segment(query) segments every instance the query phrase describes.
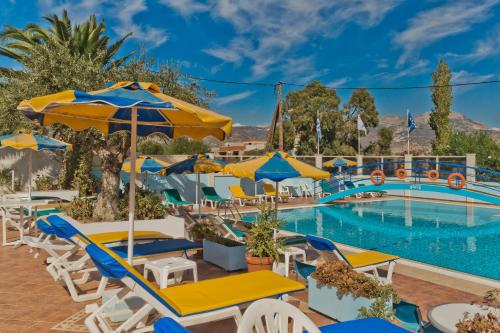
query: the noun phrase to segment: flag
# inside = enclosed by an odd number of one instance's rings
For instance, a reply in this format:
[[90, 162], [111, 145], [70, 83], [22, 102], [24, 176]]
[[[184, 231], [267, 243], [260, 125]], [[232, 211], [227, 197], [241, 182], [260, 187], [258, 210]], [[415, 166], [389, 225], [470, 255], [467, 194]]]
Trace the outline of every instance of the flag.
[[317, 114], [316, 127], [316, 131], [317, 139], [318, 143], [321, 139], [322, 137], [321, 129], [321, 125], [320, 121], [319, 114]]
[[409, 112], [408, 115], [408, 125], [409, 133], [410, 133], [414, 130], [416, 129], [416, 125], [415, 123], [411, 112]]
[[365, 135], [367, 135], [367, 130], [360, 116], [361, 115], [358, 115], [357, 120], [357, 129], [361, 131], [364, 131]]

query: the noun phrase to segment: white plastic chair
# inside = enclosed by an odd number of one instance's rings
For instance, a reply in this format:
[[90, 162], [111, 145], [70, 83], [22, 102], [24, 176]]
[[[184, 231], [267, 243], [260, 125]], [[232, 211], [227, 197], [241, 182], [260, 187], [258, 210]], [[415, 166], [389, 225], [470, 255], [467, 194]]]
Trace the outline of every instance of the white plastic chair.
[[238, 327], [237, 333], [289, 333], [301, 333], [305, 330], [310, 333], [321, 333], [318, 328], [307, 316], [294, 306], [282, 301], [274, 299], [264, 299], [253, 302], [246, 310]]
[[300, 182], [299, 185], [299, 187], [301, 191], [302, 197], [303, 195], [306, 199], [309, 196], [313, 197], [313, 192], [309, 184], [303, 183], [305, 182]]

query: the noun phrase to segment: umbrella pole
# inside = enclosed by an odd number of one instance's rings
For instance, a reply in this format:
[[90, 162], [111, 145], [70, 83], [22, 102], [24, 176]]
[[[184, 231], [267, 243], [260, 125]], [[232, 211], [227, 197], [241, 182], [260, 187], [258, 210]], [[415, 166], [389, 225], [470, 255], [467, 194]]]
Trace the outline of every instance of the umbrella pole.
[[136, 161], [137, 139], [137, 108], [133, 107], [131, 110], [131, 137], [130, 158], [131, 168], [130, 172], [129, 195], [129, 215], [128, 236], [128, 240], [127, 259], [129, 264], [132, 265], [133, 252], [134, 240], [134, 229], [135, 207], [135, 190], [136, 168]]
[[279, 192], [279, 182], [276, 182], [276, 186], [275, 199], [275, 217], [277, 220], [278, 212], [278, 208]]
[[201, 173], [197, 172], [196, 181], [196, 201], [198, 208], [198, 218], [200, 218], [201, 213], [200, 196], [200, 174]]
[[30, 200], [32, 196], [32, 151], [33, 150], [29, 149], [29, 153], [28, 172], [28, 194]]

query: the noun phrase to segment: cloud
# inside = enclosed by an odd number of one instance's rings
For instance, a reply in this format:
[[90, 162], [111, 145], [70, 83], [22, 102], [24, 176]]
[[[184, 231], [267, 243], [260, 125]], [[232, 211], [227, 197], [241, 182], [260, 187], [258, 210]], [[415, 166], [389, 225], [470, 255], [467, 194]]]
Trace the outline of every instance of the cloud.
[[500, 2], [500, 0], [490, 0], [478, 1], [467, 0], [463, 1], [450, 1], [442, 5], [419, 13], [409, 21], [407, 28], [395, 35], [393, 41], [395, 45], [403, 49], [403, 53], [398, 60], [398, 65], [401, 66], [411, 58], [417, 56], [420, 50], [433, 43], [446, 37], [459, 34], [467, 31], [471, 29], [473, 25], [484, 21], [491, 17], [490, 9]]
[[[239, 67], [244, 61], [248, 61], [252, 75], [251, 79], [255, 80], [265, 77], [272, 71], [277, 71], [276, 66], [287, 73], [293, 73], [295, 69], [286, 67], [286, 59], [294, 57], [294, 53], [312, 37], [325, 37], [329, 38], [337, 36], [350, 24], [355, 24], [366, 29], [374, 26], [381, 22], [387, 13], [401, 2], [397, 0], [367, 0], [363, 1], [341, 0], [334, 1], [328, 0], [307, 1], [285, 0], [281, 1], [269, 0], [217, 0], [202, 1], [188, 0], [179, 1], [171, 0], [162, 0], [162, 2], [177, 11], [182, 15], [188, 16], [205, 11], [215, 19], [229, 23], [234, 28], [236, 36], [224, 45], [216, 45], [203, 51], [226, 63], [232, 63]], [[188, 4], [190, 8], [180, 8], [181, 3]]]
[[341, 86], [350, 81], [351, 81], [351, 78], [349, 77], [342, 77], [338, 79], [337, 79], [326, 84], [326, 86], [334, 88]]
[[[472, 73], [465, 70], [461, 70], [457, 72], [452, 72], [452, 76], [451, 83], [455, 84], [460, 83], [469, 83], [480, 82], [490, 80], [496, 77], [494, 74], [482, 74]], [[454, 94], [461, 94], [472, 89], [477, 86], [462, 86], [460, 87], [454, 87]]]
[[402, 78], [407, 77], [416, 76], [426, 72], [429, 70], [429, 60], [420, 59], [415, 63], [403, 69], [401, 69], [395, 72], [389, 72], [385, 71], [371, 76], [368, 75], [363, 77], [363, 80], [371, 80], [375, 79], [380, 80], [391, 81]]
[[242, 100], [247, 98], [255, 93], [255, 91], [245, 91], [243, 92], [216, 98], [214, 100], [214, 104], [221, 106], [232, 103], [237, 101]]
[[162, 4], [170, 7], [180, 13], [183, 17], [188, 17], [196, 13], [204, 12], [210, 9], [210, 5], [206, 3], [199, 2], [195, 0], [157, 0]]
[[109, 0], [77, 0], [73, 1], [67, 0], [38, 0], [38, 5], [44, 14], [50, 14], [54, 13], [59, 14], [66, 8], [71, 18], [76, 24], [84, 21], [92, 15], [97, 14], [102, 18], [105, 18], [108, 26], [118, 35], [122, 36], [129, 32], [133, 33], [131, 38], [143, 42], [152, 47], [156, 47], [164, 43], [168, 40], [168, 35], [166, 30], [148, 25], [140, 25], [134, 21], [134, 16], [148, 9], [144, 0], [123, 0], [119, 1]]
[[479, 61], [496, 56], [500, 55], [500, 25], [497, 25], [494, 30], [487, 35], [484, 39], [478, 41], [475, 45], [474, 49], [470, 53], [464, 54], [448, 53], [444, 56], [452, 57], [460, 61], [472, 61], [474, 62]]

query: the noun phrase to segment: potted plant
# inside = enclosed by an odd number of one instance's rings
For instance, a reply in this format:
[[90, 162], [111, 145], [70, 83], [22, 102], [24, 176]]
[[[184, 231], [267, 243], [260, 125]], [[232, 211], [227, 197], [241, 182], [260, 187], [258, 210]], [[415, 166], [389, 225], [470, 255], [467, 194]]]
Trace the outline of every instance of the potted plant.
[[242, 243], [222, 237], [222, 236], [213, 234], [203, 239], [203, 259], [225, 269], [227, 271], [233, 271], [247, 268], [247, 264], [245, 259], [246, 245]]
[[277, 217], [276, 211], [272, 209], [270, 205], [263, 204], [260, 208], [261, 212], [258, 216], [257, 220], [253, 225], [249, 231], [249, 238], [247, 244], [247, 253], [246, 258], [249, 272], [267, 269], [271, 271], [272, 267], [273, 261], [278, 260], [279, 254], [278, 250], [280, 249], [282, 245], [274, 239], [274, 230], [278, 228], [281, 222]]
[[[500, 332], [500, 319], [496, 313], [489, 311], [488, 313], [482, 314], [478, 313], [471, 317], [470, 313], [464, 313], [463, 319], [458, 322], [456, 326], [457, 328], [457, 333], [468, 333], [483, 332], [487, 333]], [[489, 291], [485, 294], [483, 302], [485, 310], [494, 309], [500, 309], [500, 289], [494, 289]]]
[[353, 320], [357, 318], [374, 317], [378, 317], [387, 320], [392, 320], [395, 315], [391, 304], [400, 302], [393, 288], [389, 285], [384, 285], [379, 281], [362, 273], [358, 273], [341, 261], [331, 261], [320, 265], [315, 272], [308, 279], [308, 283], [309, 307], [323, 314], [340, 321]]

